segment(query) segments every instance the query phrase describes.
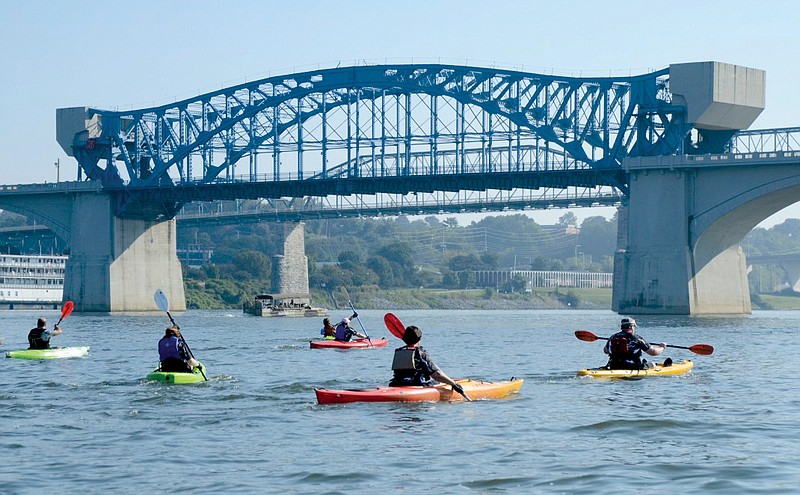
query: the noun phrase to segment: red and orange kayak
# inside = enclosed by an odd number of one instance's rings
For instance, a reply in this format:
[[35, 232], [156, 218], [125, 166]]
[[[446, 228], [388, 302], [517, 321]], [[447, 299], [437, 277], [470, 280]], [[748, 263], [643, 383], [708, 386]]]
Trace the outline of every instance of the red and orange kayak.
[[[458, 393], [453, 391], [449, 385], [441, 384], [431, 387], [416, 386], [390, 387], [385, 386], [363, 390], [341, 390], [315, 389], [316, 396], [319, 404], [336, 404], [358, 402], [407, 402], [430, 401], [462, 401], [466, 400]], [[512, 379], [508, 381], [494, 382], [489, 382], [467, 379], [461, 379], [455, 380], [472, 400], [478, 399], [501, 398], [513, 394], [518, 393], [523, 383], [522, 379]]]
[[329, 339], [323, 340], [310, 341], [310, 348], [315, 349], [346, 349], [359, 348], [382, 347], [386, 347], [388, 342], [386, 338], [382, 338], [380, 339], [372, 339], [371, 342], [367, 339], [356, 339], [346, 342]]

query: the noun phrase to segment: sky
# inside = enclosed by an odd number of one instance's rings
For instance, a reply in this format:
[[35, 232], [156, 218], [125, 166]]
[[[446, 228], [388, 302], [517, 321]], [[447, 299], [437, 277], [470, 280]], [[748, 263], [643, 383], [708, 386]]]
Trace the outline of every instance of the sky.
[[[800, 10], [788, 1], [678, 0], [661, 3], [634, 1], [560, 1], [389, 0], [284, 1], [139, 0], [131, 2], [0, 0], [0, 99], [0, 184], [25, 184], [77, 179], [77, 162], [66, 154], [55, 141], [56, 108], [83, 106], [117, 109], [141, 108], [170, 102], [271, 75], [358, 62], [436, 62], [505, 67], [565, 75], [635, 75], [681, 63], [713, 60], [761, 69], [767, 71], [766, 108], [751, 128], [800, 127], [800, 94], [795, 88], [800, 69], [795, 56], [800, 53]], [[765, 227], [800, 216], [800, 205], [793, 205], [760, 224]], [[554, 223], [564, 210], [530, 213], [538, 223]], [[610, 208], [573, 209], [579, 219], [596, 215], [611, 216]]]

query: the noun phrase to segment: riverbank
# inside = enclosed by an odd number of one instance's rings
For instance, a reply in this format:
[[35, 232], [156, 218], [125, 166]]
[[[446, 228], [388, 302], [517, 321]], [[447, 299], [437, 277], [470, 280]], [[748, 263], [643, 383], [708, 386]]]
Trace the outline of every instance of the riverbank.
[[[429, 289], [422, 289], [404, 289], [369, 291], [348, 291], [354, 304], [361, 309], [440, 309], [467, 310], [472, 309], [491, 310], [540, 309], [611, 309], [611, 289], [570, 289], [558, 288], [536, 289], [527, 293], [503, 293], [488, 289], [455, 290]], [[328, 295], [329, 305], [338, 308], [347, 308], [347, 302], [341, 294], [334, 292]]]
[[[582, 288], [537, 288], [525, 293], [503, 293], [490, 289], [391, 289], [387, 290], [350, 288], [348, 292], [355, 306], [361, 309], [450, 309], [510, 310], [537, 309], [543, 310], [564, 309], [586, 309], [611, 310], [612, 289]], [[187, 283], [187, 307], [195, 309], [241, 309], [242, 302], [253, 298], [255, 289], [246, 292], [243, 287], [229, 287], [223, 284], [205, 284]], [[753, 310], [800, 310], [800, 297], [760, 294], [753, 298]], [[340, 290], [327, 292], [312, 291], [313, 305], [336, 309], [348, 309], [348, 301]]]

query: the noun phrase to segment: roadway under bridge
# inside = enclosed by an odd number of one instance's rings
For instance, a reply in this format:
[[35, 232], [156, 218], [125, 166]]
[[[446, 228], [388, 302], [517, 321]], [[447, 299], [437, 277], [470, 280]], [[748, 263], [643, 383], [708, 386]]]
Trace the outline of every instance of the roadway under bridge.
[[[736, 151], [737, 132], [748, 128], [764, 108], [764, 71], [715, 62], [678, 64], [648, 74], [616, 78], [572, 78], [491, 68], [436, 65], [360, 66], [321, 70], [267, 78], [162, 106], [124, 112], [81, 107], [57, 110], [57, 141], [79, 164], [78, 183], [59, 184], [34, 194], [24, 186], [0, 187], [0, 207], [36, 218], [69, 243], [73, 260], [68, 268], [65, 298], [75, 300], [79, 311], [156, 310], [151, 297], [155, 288], [165, 288], [176, 308], [185, 306], [180, 268], [175, 252], [175, 215], [187, 202], [259, 197], [277, 204], [276, 213], [290, 215], [367, 215], [478, 211], [604, 204], [621, 205], [619, 246], [615, 262], [614, 309], [623, 313], [738, 314], [751, 311], [740, 240], [760, 221], [800, 198], [794, 171], [800, 160], [788, 149]], [[747, 131], [748, 144], [759, 143], [757, 131]]]

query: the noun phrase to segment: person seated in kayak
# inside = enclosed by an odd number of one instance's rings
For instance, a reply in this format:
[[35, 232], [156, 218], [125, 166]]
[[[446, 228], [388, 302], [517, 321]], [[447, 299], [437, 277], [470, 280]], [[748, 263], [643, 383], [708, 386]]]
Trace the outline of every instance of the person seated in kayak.
[[46, 329], [47, 320], [44, 318], [39, 318], [37, 321], [37, 328], [31, 329], [28, 335], [29, 349], [51, 349], [50, 342], [51, 337], [62, 334], [62, 331], [57, 323], [52, 331]]
[[160, 371], [165, 372], [191, 372], [200, 363], [192, 357], [188, 349], [181, 336], [179, 327], [175, 326], [171, 326], [166, 328], [165, 334], [158, 343], [158, 349], [160, 361]]
[[452, 386], [454, 391], [463, 394], [463, 388], [448, 376], [435, 364], [426, 351], [419, 343], [422, 337], [422, 332], [417, 326], [410, 326], [405, 329], [402, 339], [406, 345], [395, 349], [392, 365], [394, 375], [389, 384], [390, 387], [405, 386], [433, 386], [441, 382]]
[[329, 318], [324, 318], [323, 323], [323, 327], [320, 331], [320, 333], [326, 340], [330, 340], [335, 338], [335, 333], [336, 329], [330, 322]]
[[343, 318], [340, 323], [336, 327], [334, 336], [336, 341], [350, 342], [354, 336], [360, 338], [367, 338], [366, 336], [359, 333], [353, 329], [349, 325], [351, 319], [359, 317], [355, 311], [350, 318]]
[[642, 351], [652, 356], [658, 356], [664, 351], [667, 343], [651, 344], [641, 337], [633, 333], [637, 327], [636, 321], [633, 318], [627, 317], [621, 320], [620, 331], [610, 337], [604, 348], [605, 354], [609, 355], [609, 360], [606, 366], [609, 369], [643, 369], [649, 366], [646, 360], [641, 359]]

